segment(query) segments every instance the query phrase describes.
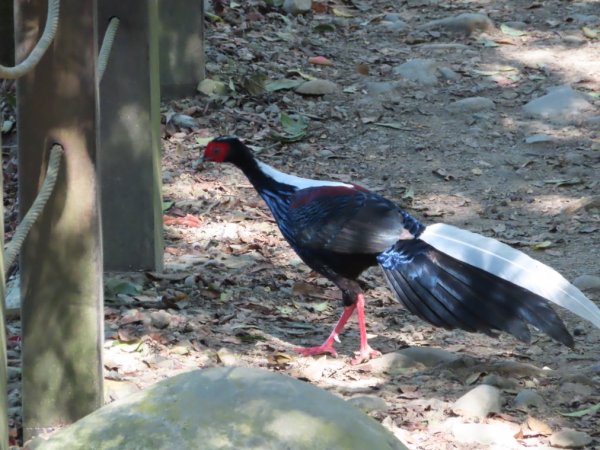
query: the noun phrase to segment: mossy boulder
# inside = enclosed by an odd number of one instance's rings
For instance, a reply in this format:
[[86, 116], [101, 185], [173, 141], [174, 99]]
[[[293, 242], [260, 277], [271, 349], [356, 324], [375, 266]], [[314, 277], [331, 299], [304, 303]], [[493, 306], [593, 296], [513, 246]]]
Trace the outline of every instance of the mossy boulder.
[[47, 441], [35, 440], [31, 448], [38, 450], [67, 449], [125, 450], [142, 449], [262, 449], [324, 450], [341, 449], [407, 449], [404, 445], [377, 422], [343, 400], [315, 386], [284, 375], [258, 369], [229, 367], [191, 371], [160, 382], [151, 387], [108, 405], [85, 417], [76, 423], [56, 433]]

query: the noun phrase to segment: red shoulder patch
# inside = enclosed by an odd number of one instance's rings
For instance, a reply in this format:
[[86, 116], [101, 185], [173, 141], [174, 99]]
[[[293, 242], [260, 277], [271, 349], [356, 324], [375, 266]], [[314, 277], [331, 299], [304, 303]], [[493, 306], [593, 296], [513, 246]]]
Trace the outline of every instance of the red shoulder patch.
[[369, 192], [365, 188], [352, 184], [353, 187], [339, 186], [328, 186], [328, 185], [306, 188], [299, 191], [294, 195], [292, 202], [290, 206], [294, 208], [310, 203], [312, 201], [322, 197], [329, 197], [340, 196], [355, 195], [361, 192]]

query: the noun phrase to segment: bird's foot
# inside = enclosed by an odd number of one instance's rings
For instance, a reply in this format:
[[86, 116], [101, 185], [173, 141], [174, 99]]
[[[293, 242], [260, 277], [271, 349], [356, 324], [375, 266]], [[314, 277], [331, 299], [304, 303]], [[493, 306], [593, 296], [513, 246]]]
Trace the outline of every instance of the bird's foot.
[[335, 357], [337, 356], [337, 352], [332, 344], [326, 342], [320, 346], [310, 347], [295, 347], [294, 351], [301, 354], [305, 356], [319, 355], [328, 353]]
[[380, 357], [382, 353], [377, 350], [372, 349], [368, 344], [365, 348], [361, 348], [358, 352], [355, 352], [356, 357], [351, 360], [351, 365], [357, 365], [368, 361], [372, 358]]

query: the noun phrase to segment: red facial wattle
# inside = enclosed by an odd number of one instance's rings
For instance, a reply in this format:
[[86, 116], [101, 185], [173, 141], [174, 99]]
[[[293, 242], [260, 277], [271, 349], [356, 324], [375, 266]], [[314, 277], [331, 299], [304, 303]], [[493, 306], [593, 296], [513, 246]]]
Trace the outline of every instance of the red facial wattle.
[[229, 148], [229, 143], [213, 141], [209, 142], [205, 149], [204, 154], [204, 159], [209, 161], [218, 162], [224, 162], [227, 156]]

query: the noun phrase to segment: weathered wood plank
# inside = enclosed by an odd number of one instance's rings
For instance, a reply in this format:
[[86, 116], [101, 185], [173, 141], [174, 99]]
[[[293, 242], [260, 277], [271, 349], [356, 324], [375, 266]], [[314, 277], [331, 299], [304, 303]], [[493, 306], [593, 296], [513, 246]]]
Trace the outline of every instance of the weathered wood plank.
[[205, 76], [204, 37], [204, 2], [195, 0], [159, 0], [160, 34], [160, 63], [161, 95], [163, 99], [177, 98], [194, 95], [198, 84]]
[[0, 64], [6, 66], [12, 66], [14, 63], [14, 38], [13, 15], [13, 0], [0, 0]]
[[[34, 70], [18, 80], [17, 94], [19, 153], [19, 204], [22, 217], [36, 196], [45, 174], [50, 149], [53, 143], [60, 143], [65, 151], [55, 191], [23, 246], [20, 259], [21, 277], [23, 349], [23, 415], [25, 439], [51, 428], [73, 422], [102, 405], [102, 370], [101, 347], [103, 339], [103, 307], [102, 256], [96, 164], [98, 117], [97, 83], [95, 78], [97, 49], [96, 0], [62, 0], [58, 33], [51, 47]], [[47, 6], [46, 0], [16, 0], [16, 61], [21, 61], [36, 43], [43, 29]]]
[[163, 262], [163, 254], [160, 135], [160, 98], [158, 72], [158, 9], [156, 0], [102, 0], [99, 4], [99, 27], [102, 34], [111, 17], [119, 17], [120, 24], [105, 74], [100, 84], [101, 101], [101, 150], [99, 160], [102, 197], [102, 217], [105, 263], [105, 269], [112, 271], [139, 270], [161, 270]]

